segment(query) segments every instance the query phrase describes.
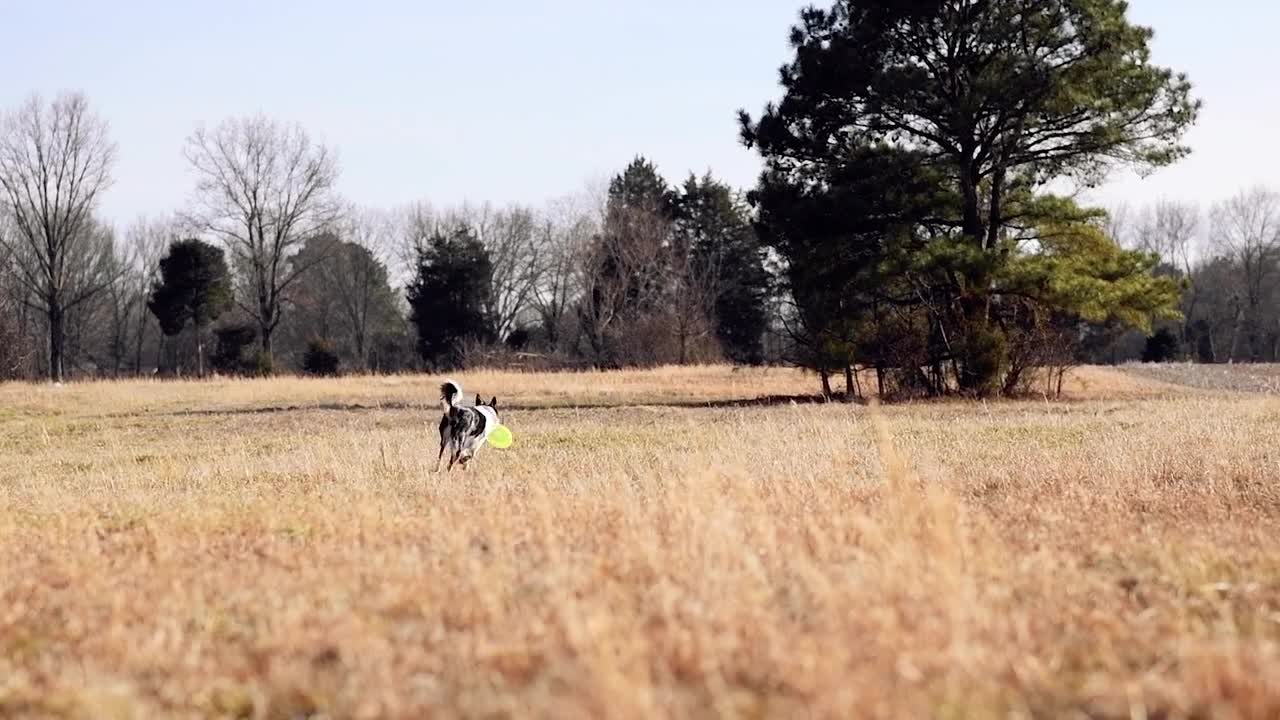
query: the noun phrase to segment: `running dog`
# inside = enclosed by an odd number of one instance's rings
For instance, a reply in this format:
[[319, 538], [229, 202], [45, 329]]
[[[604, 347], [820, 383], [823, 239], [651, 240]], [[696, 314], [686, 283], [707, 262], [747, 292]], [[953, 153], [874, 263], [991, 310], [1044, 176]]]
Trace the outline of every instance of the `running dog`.
[[459, 383], [451, 380], [441, 385], [441, 397], [443, 413], [439, 426], [440, 446], [436, 469], [438, 473], [447, 447], [450, 452], [448, 471], [452, 470], [455, 463], [459, 463], [464, 471], [499, 423], [497, 408], [498, 400], [494, 396], [487, 404], [477, 395], [474, 407], [461, 406], [462, 388]]

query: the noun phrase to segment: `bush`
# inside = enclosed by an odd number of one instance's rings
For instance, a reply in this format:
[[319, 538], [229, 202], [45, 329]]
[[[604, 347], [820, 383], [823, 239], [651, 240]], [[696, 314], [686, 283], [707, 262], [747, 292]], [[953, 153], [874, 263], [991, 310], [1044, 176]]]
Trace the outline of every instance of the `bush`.
[[257, 350], [253, 354], [248, 366], [248, 373], [260, 377], [268, 377], [274, 374], [274, 361], [272, 356], [261, 350]]
[[1000, 391], [1003, 379], [1002, 374], [1008, 358], [1008, 343], [1006, 337], [998, 328], [974, 324], [970, 326], [968, 332], [961, 345], [961, 366], [960, 391], [983, 397], [995, 395]]
[[1145, 347], [1142, 357], [1142, 363], [1163, 363], [1177, 361], [1181, 356], [1180, 341], [1170, 329], [1164, 328], [1147, 338]]
[[212, 368], [221, 373], [235, 375], [257, 373], [256, 363], [246, 358], [245, 349], [255, 341], [257, 336], [256, 328], [247, 324], [234, 324], [215, 329], [216, 345], [211, 361]]
[[338, 374], [340, 360], [332, 341], [324, 338], [313, 338], [309, 343], [303, 359], [303, 371], [310, 375], [321, 376], [334, 376]]

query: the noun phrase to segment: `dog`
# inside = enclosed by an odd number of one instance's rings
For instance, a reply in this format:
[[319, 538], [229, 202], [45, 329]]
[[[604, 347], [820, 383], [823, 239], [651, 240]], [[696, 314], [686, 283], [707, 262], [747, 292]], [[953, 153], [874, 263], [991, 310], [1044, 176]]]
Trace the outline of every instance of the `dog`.
[[498, 403], [496, 396], [486, 403], [477, 395], [475, 405], [470, 407], [460, 405], [462, 398], [462, 386], [450, 379], [441, 385], [441, 398], [443, 413], [439, 426], [440, 446], [436, 469], [438, 473], [447, 448], [450, 452], [448, 471], [457, 463], [465, 470], [500, 422], [497, 409]]

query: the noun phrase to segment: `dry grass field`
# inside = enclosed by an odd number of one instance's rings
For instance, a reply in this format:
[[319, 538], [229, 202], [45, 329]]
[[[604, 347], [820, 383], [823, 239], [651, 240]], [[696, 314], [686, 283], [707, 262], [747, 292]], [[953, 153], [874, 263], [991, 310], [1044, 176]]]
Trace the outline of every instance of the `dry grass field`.
[[578, 375], [461, 374], [466, 391], [498, 395], [517, 443], [510, 451], [486, 449], [466, 474], [434, 475], [437, 377], [0, 386], [0, 717], [132, 718], [707, 717], [773, 718], [1280, 718], [1280, 396], [1181, 386], [1119, 370], [1081, 369], [1066, 400], [866, 406], [775, 401], [812, 390], [815, 381], [796, 372], [705, 368]]

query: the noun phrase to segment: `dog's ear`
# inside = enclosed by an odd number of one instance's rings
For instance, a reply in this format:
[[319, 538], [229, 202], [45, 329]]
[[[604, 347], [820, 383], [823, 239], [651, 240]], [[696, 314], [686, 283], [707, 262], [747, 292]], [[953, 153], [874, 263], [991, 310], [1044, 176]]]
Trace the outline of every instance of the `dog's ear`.
[[489, 403], [489, 406], [495, 408], [496, 410], [498, 403], [498, 399], [494, 395]]

